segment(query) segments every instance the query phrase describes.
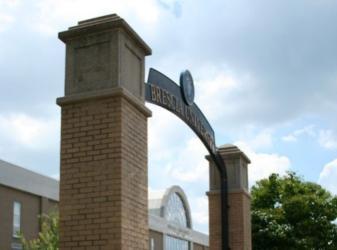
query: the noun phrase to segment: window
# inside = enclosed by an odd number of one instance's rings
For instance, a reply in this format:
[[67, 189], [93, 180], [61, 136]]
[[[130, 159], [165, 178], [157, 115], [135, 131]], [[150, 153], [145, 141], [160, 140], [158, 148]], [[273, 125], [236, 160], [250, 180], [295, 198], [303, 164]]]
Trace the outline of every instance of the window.
[[151, 247], [150, 250], [154, 250], [155, 249], [154, 246], [155, 248], [154, 240], [155, 239], [151, 238], [150, 243]]
[[22, 250], [22, 246], [21, 243], [11, 243], [11, 250]]
[[13, 207], [13, 237], [19, 237], [20, 228], [21, 214], [21, 203], [17, 202], [14, 202]]
[[165, 236], [165, 250], [189, 250], [189, 243], [188, 241], [177, 238], [170, 236], [166, 235], [168, 236]]
[[166, 210], [166, 219], [170, 222], [179, 226], [184, 227], [188, 227], [187, 221], [188, 222], [185, 208], [182, 200], [178, 194], [174, 193], [170, 195], [167, 205]]

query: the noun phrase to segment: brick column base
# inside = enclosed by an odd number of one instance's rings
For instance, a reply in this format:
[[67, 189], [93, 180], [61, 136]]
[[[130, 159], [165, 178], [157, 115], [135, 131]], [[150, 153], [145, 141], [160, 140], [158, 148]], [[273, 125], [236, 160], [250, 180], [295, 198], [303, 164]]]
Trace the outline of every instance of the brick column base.
[[249, 194], [243, 190], [235, 191], [230, 191], [228, 196], [229, 210], [229, 241], [231, 250], [248, 250], [252, 249], [251, 242], [251, 232], [250, 201], [251, 199]]
[[64, 250], [77, 249], [140, 249], [144, 250], [148, 248], [147, 175], [147, 117], [151, 113], [147, 113], [146, 108], [138, 108], [129, 101], [122, 89], [107, 97], [79, 100], [67, 97], [59, 100], [62, 111], [60, 198], [60, 249]]
[[207, 193], [209, 201], [209, 249], [212, 250], [221, 250], [221, 208], [221, 198], [220, 191], [211, 191]]

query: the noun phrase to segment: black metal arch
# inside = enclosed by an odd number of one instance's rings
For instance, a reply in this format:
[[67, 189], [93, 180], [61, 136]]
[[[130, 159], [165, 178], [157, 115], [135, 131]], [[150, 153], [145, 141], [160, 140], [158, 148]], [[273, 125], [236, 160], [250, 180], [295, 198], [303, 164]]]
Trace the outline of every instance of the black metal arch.
[[184, 101], [180, 87], [176, 83], [166, 76], [155, 69], [151, 68], [149, 74], [147, 83], [145, 83], [145, 100], [150, 103], [160, 106], [168, 110], [177, 116], [187, 124], [196, 134], [203, 143], [209, 152], [212, 160], [215, 163], [220, 174], [221, 184], [221, 218], [222, 246], [222, 250], [229, 250], [228, 210], [228, 197], [227, 176], [225, 163], [218, 152], [215, 141], [214, 132], [210, 124], [204, 115], [195, 103], [188, 105]]

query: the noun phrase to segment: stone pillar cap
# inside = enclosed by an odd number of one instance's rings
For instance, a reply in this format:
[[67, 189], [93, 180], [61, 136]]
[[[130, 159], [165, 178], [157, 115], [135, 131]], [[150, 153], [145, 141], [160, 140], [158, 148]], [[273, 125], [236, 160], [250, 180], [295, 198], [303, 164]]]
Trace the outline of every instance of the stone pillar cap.
[[227, 157], [233, 156], [238, 154], [242, 156], [247, 162], [247, 163], [251, 163], [251, 162], [247, 155], [236, 146], [232, 144], [225, 144], [218, 147], [218, 151], [222, 156]]
[[65, 43], [70, 40], [81, 35], [86, 34], [93, 33], [119, 28], [123, 29], [126, 33], [132, 37], [144, 51], [146, 55], [152, 55], [152, 50], [130, 26], [127, 22], [116, 14], [111, 14], [109, 15], [103, 16], [95, 18], [79, 21], [78, 25], [71, 27], [66, 31], [60, 32], [58, 35], [59, 39]]

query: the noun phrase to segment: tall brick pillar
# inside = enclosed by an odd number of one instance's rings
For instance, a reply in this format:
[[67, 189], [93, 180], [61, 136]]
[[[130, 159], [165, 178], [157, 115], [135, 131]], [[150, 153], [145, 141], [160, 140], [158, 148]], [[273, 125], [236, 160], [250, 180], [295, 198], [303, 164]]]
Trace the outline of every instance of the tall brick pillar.
[[59, 33], [59, 37], [66, 45], [66, 61], [65, 96], [56, 101], [62, 107], [61, 130], [61, 163], [60, 186], [60, 250], [81, 249], [98, 249], [102, 250], [139, 249], [148, 249], [147, 162], [147, 119], [152, 113], [144, 106], [144, 57], [151, 54], [151, 50], [123, 19], [114, 14], [79, 22], [77, 26], [70, 28], [66, 31]]
[[[248, 175], [247, 166], [250, 162], [247, 156], [236, 146], [227, 144], [219, 148], [218, 151], [227, 165], [228, 186], [229, 224], [229, 244], [231, 250], [249, 250], [252, 248], [251, 241], [251, 227], [250, 204], [250, 197], [248, 189]], [[210, 191], [207, 193], [209, 198], [209, 234], [210, 250], [221, 250], [221, 208], [220, 185], [220, 176], [216, 167], [209, 157], [205, 157], [210, 161]]]

